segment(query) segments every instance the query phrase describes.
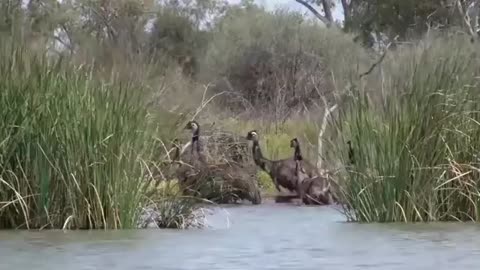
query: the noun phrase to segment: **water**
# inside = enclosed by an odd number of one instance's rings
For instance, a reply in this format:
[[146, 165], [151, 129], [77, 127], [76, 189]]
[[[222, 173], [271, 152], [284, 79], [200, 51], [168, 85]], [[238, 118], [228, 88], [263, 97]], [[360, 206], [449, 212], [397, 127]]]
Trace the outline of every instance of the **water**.
[[264, 204], [259, 206], [227, 207], [228, 217], [224, 211], [219, 211], [208, 219], [213, 228], [187, 231], [150, 229], [146, 230], [73, 232], [51, 231], [34, 232], [0, 231], [0, 269], [53, 270], [113, 269], [117, 270], [148, 269], [162, 270], [179, 269], [305, 269], [416, 269], [473, 269], [480, 264], [480, 227], [472, 224], [439, 224], [391, 225], [345, 223], [343, 217], [336, 210], [326, 207], [300, 207], [282, 204]]

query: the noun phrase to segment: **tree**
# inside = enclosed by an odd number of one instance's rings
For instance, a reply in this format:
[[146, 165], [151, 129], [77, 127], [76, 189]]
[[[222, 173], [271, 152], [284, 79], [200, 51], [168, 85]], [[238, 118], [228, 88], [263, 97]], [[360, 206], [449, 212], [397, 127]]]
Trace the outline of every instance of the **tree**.
[[202, 33], [195, 25], [194, 19], [176, 11], [170, 7], [163, 7], [157, 14], [156, 18], [149, 36], [149, 50], [151, 55], [157, 55], [164, 59], [174, 61], [182, 67], [184, 72], [190, 75], [194, 74], [196, 70], [197, 60], [196, 58], [200, 50], [205, 47], [202, 37]]
[[[340, 1], [344, 12], [344, 31], [355, 32], [360, 34], [360, 38], [370, 46], [372, 46], [372, 35], [382, 35], [386, 36], [390, 39], [397, 37], [402, 40], [419, 37], [431, 28], [441, 29], [459, 27], [465, 30], [473, 36], [478, 30], [478, 17], [480, 6], [477, 0], [339, 0], [335, 3], [331, 0], [294, 0], [308, 8], [314, 15], [328, 26], [333, 25], [332, 8]], [[313, 6], [317, 5], [318, 9]]]

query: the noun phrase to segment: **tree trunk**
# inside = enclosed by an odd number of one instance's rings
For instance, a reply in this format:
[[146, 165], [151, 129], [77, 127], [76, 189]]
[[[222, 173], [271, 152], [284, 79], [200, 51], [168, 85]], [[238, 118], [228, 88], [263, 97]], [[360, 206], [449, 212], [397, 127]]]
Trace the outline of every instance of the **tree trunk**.
[[344, 12], [344, 19], [345, 25], [351, 18], [351, 4], [353, 0], [347, 1], [349, 0], [341, 0], [342, 5]]
[[[323, 15], [318, 11], [311, 5], [306, 1], [304, 0], [297, 0], [295, 1], [301, 4], [305, 7], [311, 12], [328, 27], [330, 27], [333, 22], [333, 18], [332, 15], [331, 10], [329, 7], [327, 12], [326, 10], [325, 12], [325, 16]], [[329, 0], [322, 0], [325, 8], [325, 3], [331, 1]]]
[[334, 21], [331, 8], [332, 7], [331, 2], [331, 0], [322, 0], [322, 3], [326, 19], [328, 20], [329, 24], [328, 26], [330, 26]]

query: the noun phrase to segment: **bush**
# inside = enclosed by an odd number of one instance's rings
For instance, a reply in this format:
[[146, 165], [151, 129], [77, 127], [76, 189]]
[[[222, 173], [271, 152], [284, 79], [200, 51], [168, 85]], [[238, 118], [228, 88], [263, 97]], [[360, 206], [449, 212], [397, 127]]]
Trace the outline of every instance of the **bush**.
[[236, 112], [243, 111], [248, 108], [251, 113], [260, 112], [276, 113], [281, 118], [287, 117], [293, 109], [309, 107], [323, 95], [333, 98], [333, 90], [345, 88], [343, 82], [357, 72], [357, 64], [367, 57], [365, 51], [353, 42], [350, 36], [337, 31], [323, 28], [314, 21], [306, 20], [299, 14], [282, 11], [268, 13], [261, 9], [251, 7], [246, 9], [232, 8], [218, 23], [212, 34], [212, 39], [205, 55], [201, 79], [217, 82], [217, 91], [229, 91], [228, 95], [221, 96], [218, 103], [224, 108], [229, 108]]
[[201, 137], [202, 144], [206, 146], [203, 151], [207, 164], [200, 163], [197, 159], [197, 154], [191, 155], [191, 144], [187, 147], [180, 157], [185, 164], [178, 168], [177, 175], [181, 190], [187, 195], [198, 197], [217, 203], [235, 203], [242, 200], [247, 200], [255, 204], [261, 203], [260, 189], [257, 182], [256, 173], [256, 167], [248, 150], [247, 143], [245, 139], [230, 133], [210, 130], [204, 133]]
[[150, 54], [155, 56], [161, 59], [166, 57], [170, 58], [180, 66], [186, 75], [195, 75], [198, 70], [197, 58], [204, 50], [207, 41], [205, 33], [197, 29], [192, 21], [188, 18], [186, 14], [183, 14], [178, 10], [167, 7], [162, 7], [158, 13], [149, 38], [149, 44]]

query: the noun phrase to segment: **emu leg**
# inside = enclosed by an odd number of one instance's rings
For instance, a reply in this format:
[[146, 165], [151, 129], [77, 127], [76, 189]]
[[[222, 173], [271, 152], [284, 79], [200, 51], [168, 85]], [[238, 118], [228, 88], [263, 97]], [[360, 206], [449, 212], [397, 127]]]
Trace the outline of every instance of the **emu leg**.
[[278, 192], [281, 192], [281, 190], [279, 186], [279, 184], [276, 178], [277, 177], [273, 177], [272, 179], [276, 188]]
[[297, 195], [298, 195], [300, 200], [299, 199], [298, 205], [302, 205], [306, 201], [305, 197], [306, 193], [305, 187], [309, 185], [308, 184], [304, 182], [297, 181], [296, 187]]

